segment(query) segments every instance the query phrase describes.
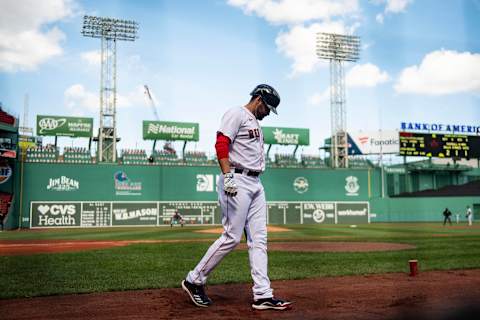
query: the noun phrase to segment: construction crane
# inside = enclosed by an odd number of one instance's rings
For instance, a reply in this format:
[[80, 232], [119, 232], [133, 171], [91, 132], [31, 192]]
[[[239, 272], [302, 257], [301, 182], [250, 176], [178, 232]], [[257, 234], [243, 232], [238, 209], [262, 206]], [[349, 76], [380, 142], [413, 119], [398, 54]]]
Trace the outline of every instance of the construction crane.
[[149, 104], [152, 109], [153, 112], [156, 120], [159, 121], [160, 119], [158, 114], [157, 109], [154, 102], [152, 97], [148, 86], [146, 85], [144, 85], [145, 92], [144, 90], [145, 95], [147, 98]]
[[[144, 90], [144, 92], [150, 106], [154, 114], [155, 118], [155, 120], [160, 121], [160, 118], [158, 114], [157, 109], [148, 86], [144, 85], [145, 92]], [[172, 145], [171, 141], [166, 141], [163, 148], [167, 151], [170, 152], [175, 152], [175, 151]], [[152, 149], [152, 154], [155, 149], [157, 140], [154, 140], [153, 146]]]

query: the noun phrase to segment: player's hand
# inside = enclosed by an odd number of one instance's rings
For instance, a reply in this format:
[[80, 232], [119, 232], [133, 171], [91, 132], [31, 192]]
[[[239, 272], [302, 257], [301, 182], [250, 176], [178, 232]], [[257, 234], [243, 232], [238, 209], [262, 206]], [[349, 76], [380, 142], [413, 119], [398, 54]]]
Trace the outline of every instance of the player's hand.
[[237, 186], [234, 180], [234, 174], [230, 172], [224, 174], [224, 190], [226, 194], [233, 197], [234, 196], [237, 194]]

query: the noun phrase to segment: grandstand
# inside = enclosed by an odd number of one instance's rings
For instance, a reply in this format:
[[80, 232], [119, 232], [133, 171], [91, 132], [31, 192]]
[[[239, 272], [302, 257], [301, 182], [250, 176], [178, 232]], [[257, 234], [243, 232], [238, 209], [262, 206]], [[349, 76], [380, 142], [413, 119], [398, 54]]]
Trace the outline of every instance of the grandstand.
[[0, 122], [11, 126], [15, 126], [16, 122], [16, 118], [4, 111], [3, 110], [0, 105]]
[[303, 167], [310, 168], [326, 168], [326, 164], [325, 161], [318, 156], [310, 155], [303, 155], [302, 153], [301, 158], [301, 163]]
[[[68, 163], [86, 164], [93, 163], [95, 162], [94, 157], [93, 159], [90, 152], [87, 148], [71, 147], [65, 147], [63, 157], [63, 162]], [[62, 158], [60, 158], [60, 161], [62, 161]]]
[[12, 211], [15, 190], [14, 177], [14, 173], [16, 169], [16, 164], [18, 140], [18, 121], [15, 117], [4, 111], [1, 102], [0, 104], [0, 217], [2, 228], [10, 215], [10, 211]]
[[[193, 165], [204, 166], [217, 166], [217, 161], [215, 156], [207, 156], [206, 152], [200, 151], [186, 151], [183, 158], [179, 157], [174, 149], [164, 150], [153, 150], [150, 155], [143, 149], [122, 149], [117, 163], [128, 165], [163, 165], [167, 166], [176, 165], [180, 166], [184, 165], [189, 166]], [[65, 147], [61, 155], [59, 149], [52, 145], [31, 147], [26, 150], [26, 162], [66, 163], [85, 164], [89, 164], [96, 163], [96, 158], [92, 156], [91, 152], [88, 148], [74, 147]], [[299, 160], [292, 154], [277, 153], [273, 155], [274, 161], [267, 154], [265, 157], [267, 167], [282, 168], [322, 168], [327, 169], [329, 166], [329, 158], [322, 159], [319, 155], [301, 155]], [[349, 161], [349, 167], [356, 169], [372, 168], [376, 166], [368, 159], [356, 157], [352, 157]]]
[[182, 164], [176, 153], [173, 149], [173, 151], [161, 150], [162, 151], [157, 150], [154, 150], [151, 156], [152, 161], [156, 164], [171, 165], [178, 165]]
[[45, 146], [39, 146], [31, 147], [26, 150], [26, 156], [25, 160], [28, 162], [40, 162], [53, 163], [58, 162], [59, 156], [59, 152], [58, 148], [51, 145]]
[[121, 155], [121, 163], [125, 164], [140, 165], [146, 165], [150, 163], [149, 161], [145, 150], [135, 149], [123, 149]]
[[0, 192], [0, 214], [1, 216], [5, 216], [7, 215], [12, 201], [13, 195], [9, 193], [4, 192]]
[[274, 155], [275, 161], [275, 165], [278, 167], [298, 167], [301, 165], [300, 164], [294, 155], [290, 154], [276, 154]]
[[373, 168], [374, 166], [374, 165], [369, 159], [365, 158], [355, 157], [350, 157], [348, 161], [350, 169], [351, 168]]
[[217, 163], [213, 160], [209, 159], [208, 158], [205, 152], [199, 151], [189, 151], [185, 152], [184, 157], [185, 164], [190, 165], [199, 165], [203, 166], [208, 165], [213, 165]]

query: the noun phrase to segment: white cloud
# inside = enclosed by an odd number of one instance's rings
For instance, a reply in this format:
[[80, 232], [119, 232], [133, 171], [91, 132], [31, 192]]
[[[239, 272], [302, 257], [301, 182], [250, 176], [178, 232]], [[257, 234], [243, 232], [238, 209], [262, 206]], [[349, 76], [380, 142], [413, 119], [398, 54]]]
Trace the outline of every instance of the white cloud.
[[[65, 106], [72, 111], [77, 112], [84, 111], [97, 114], [100, 110], [99, 105], [99, 97], [97, 92], [94, 93], [88, 90], [81, 84], [74, 84], [65, 90], [64, 95]], [[124, 94], [117, 93], [117, 109], [130, 108], [146, 108], [148, 105], [144, 97], [144, 90], [142, 85], [138, 85], [131, 91]]]
[[376, 21], [381, 24], [383, 24], [385, 16], [389, 14], [395, 14], [405, 12], [408, 5], [414, 2], [412, 1], [414, 0], [382, 0], [378, 1], [374, 1], [375, 4], [378, 4], [385, 3], [385, 8], [383, 13], [380, 13], [376, 15]]
[[328, 20], [332, 17], [337, 16], [343, 16], [355, 13], [359, 10], [358, 0], [282, 0], [278, 1], [270, 0], [228, 0], [228, 4], [242, 9], [247, 14], [255, 14], [274, 24], [296, 24], [316, 20]]
[[[145, 108], [149, 106], [145, 97], [145, 91], [143, 85], [137, 85], [133, 90], [128, 92], [125, 94], [117, 94], [117, 108]], [[157, 105], [161, 104], [154, 98], [154, 100]]]
[[390, 78], [387, 72], [380, 70], [377, 66], [370, 63], [355, 65], [348, 71], [345, 77], [346, 86], [351, 87], [374, 87], [389, 80]]
[[330, 98], [330, 87], [320, 93], [316, 93], [309, 97], [307, 102], [311, 105], [320, 105], [324, 103], [324, 102], [328, 102]]
[[419, 66], [415, 65], [404, 69], [394, 87], [397, 92], [402, 93], [411, 93], [433, 95], [441, 95], [465, 92], [480, 92], [480, 54], [465, 52], [459, 52], [441, 49], [441, 50], [432, 52], [426, 55]]
[[307, 27], [301, 26], [296, 26], [292, 28], [287, 32], [283, 32], [278, 35], [276, 39], [276, 44], [279, 51], [289, 58], [293, 60], [292, 70], [291, 75], [293, 76], [302, 73], [307, 73], [312, 71], [317, 67], [321, 65], [327, 65], [325, 61], [319, 60], [316, 55], [316, 34], [319, 32], [323, 32], [345, 34], [349, 34], [353, 32], [353, 29], [348, 29], [342, 22], [338, 22], [318, 23], [314, 23]]
[[380, 13], [381, 14], [377, 14], [376, 17], [376, 21], [381, 24], [383, 24], [384, 20], [384, 15]]
[[101, 52], [98, 50], [93, 50], [95, 51], [90, 51], [84, 52], [80, 54], [81, 59], [89, 64], [89, 65], [96, 66], [100, 65], [101, 59]]
[[397, 13], [404, 12], [406, 8], [409, 4], [413, 2], [413, 0], [387, 0], [387, 3], [385, 9], [385, 13]]
[[[317, 58], [315, 53], [316, 37], [316, 32], [327, 32], [347, 34], [351, 34], [360, 24], [354, 21], [359, 19], [360, 8], [357, 0], [244, 0], [228, 0], [229, 5], [242, 9], [245, 14], [254, 14], [273, 24], [288, 25], [288, 31], [280, 32], [276, 39], [277, 50], [293, 61], [291, 76], [303, 73], [311, 72], [318, 66], [322, 64]], [[353, 21], [351, 26], [345, 25], [347, 20]]]
[[95, 112], [99, 111], [99, 99], [98, 94], [95, 94], [86, 90], [83, 85], [79, 84], [74, 84], [65, 90], [64, 95], [65, 104], [67, 108], [75, 112], [81, 112], [81, 110], [86, 110], [90, 112]]
[[65, 39], [65, 35], [56, 27], [48, 26], [53, 23], [66, 18], [72, 16], [75, 8], [75, 3], [70, 0], [24, 0], [20, 1], [14, 0], [2, 0], [0, 14], [0, 71], [12, 72], [21, 71], [34, 70], [37, 66], [51, 58], [62, 54], [61, 42]]
[[[359, 65], [354, 65], [347, 73], [345, 77], [346, 87], [369, 88], [374, 87], [389, 80], [390, 78], [386, 71], [381, 71], [377, 66], [370, 63]], [[321, 105], [329, 101], [330, 97], [330, 87], [319, 93], [315, 93], [308, 98], [307, 103], [311, 105]]]

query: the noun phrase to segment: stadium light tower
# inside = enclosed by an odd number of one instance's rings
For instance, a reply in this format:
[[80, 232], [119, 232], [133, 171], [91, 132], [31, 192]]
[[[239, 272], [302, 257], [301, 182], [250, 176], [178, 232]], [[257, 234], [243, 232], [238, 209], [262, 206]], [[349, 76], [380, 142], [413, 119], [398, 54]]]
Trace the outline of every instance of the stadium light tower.
[[317, 50], [316, 48], [317, 57], [321, 59], [326, 59], [330, 61], [330, 94], [331, 116], [331, 166], [334, 168], [348, 168], [348, 137], [346, 127], [346, 108], [345, 81], [343, 65], [343, 61], [356, 62], [359, 58], [359, 53], [360, 41], [360, 37], [327, 33], [317, 33]]
[[116, 84], [117, 80], [116, 75], [116, 70], [117, 66], [116, 59], [116, 46], [117, 40], [129, 41], [133, 41], [137, 38], [138, 23], [134, 21], [92, 16], [84, 16], [83, 27], [81, 32], [83, 36], [97, 38], [101, 38], [101, 64], [100, 87], [100, 119], [98, 139], [98, 162], [115, 162], [117, 152], [116, 145], [117, 141], [116, 118]]

